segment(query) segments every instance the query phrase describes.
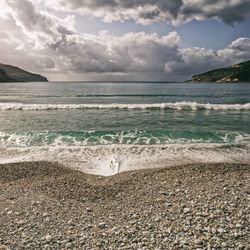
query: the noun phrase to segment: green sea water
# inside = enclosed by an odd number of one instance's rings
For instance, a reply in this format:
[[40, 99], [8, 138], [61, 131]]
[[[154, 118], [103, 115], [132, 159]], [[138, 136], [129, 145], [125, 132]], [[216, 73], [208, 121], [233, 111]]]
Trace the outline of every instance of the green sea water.
[[250, 130], [250, 83], [225, 84], [201, 83], [83, 83], [62, 83], [1, 83], [0, 88], [0, 162], [7, 162], [43, 160], [56, 161], [86, 172], [109, 175], [121, 171], [129, 170], [133, 168], [150, 167], [157, 164], [175, 165], [179, 163], [202, 162], [249, 162]]

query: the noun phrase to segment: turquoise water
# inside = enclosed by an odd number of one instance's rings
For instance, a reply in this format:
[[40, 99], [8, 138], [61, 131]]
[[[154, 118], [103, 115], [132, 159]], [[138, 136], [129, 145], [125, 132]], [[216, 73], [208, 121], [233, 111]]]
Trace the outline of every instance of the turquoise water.
[[[108, 166], [112, 173], [116, 171], [117, 165], [123, 165], [124, 171], [131, 168], [133, 164], [141, 165], [154, 164], [158, 161], [169, 161], [175, 164], [179, 162], [201, 161], [248, 161], [250, 138], [250, 83], [224, 84], [200, 83], [82, 83], [1, 83], [0, 88], [0, 161], [5, 162], [29, 160], [56, 160], [87, 172], [93, 172], [98, 169], [97, 173], [101, 173], [102, 165]], [[122, 155], [126, 155], [126, 160], [131, 162], [125, 164]], [[147, 162], [137, 160], [143, 157]], [[149, 161], [155, 157], [154, 163]], [[201, 156], [206, 152], [205, 158]], [[97, 158], [100, 162], [96, 163]]]

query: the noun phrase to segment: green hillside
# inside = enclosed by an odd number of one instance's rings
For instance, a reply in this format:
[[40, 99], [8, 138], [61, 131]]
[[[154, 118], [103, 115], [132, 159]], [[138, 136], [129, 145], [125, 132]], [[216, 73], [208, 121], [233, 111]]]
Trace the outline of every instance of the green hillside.
[[250, 59], [249, 61], [243, 62], [226, 68], [222, 68], [214, 70], [208, 72], [193, 76], [191, 82], [222, 82], [220, 83], [229, 82], [240, 82], [249, 81], [250, 83]]
[[0, 62], [0, 82], [41, 82], [48, 81], [47, 78], [38, 74], [34, 74], [21, 69], [20, 68], [9, 65], [1, 64]]

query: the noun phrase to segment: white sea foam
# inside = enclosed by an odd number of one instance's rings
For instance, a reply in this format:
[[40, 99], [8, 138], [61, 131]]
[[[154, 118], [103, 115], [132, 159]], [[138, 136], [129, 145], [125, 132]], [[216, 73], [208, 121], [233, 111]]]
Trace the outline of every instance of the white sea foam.
[[189, 144], [181, 145], [177, 144], [161, 145], [101, 145], [97, 146], [73, 147], [58, 146], [56, 147], [28, 147], [24, 148], [10, 147], [0, 149], [0, 163], [22, 162], [29, 161], [44, 161], [57, 162], [73, 169], [79, 170], [83, 172], [91, 174], [107, 176], [116, 174], [120, 172], [139, 169], [167, 167], [184, 164], [201, 163], [250, 163], [250, 145], [239, 145], [231, 146], [220, 144], [210, 144], [202, 143], [200, 144]]
[[[75, 147], [87, 146], [120, 144], [127, 145], [157, 145], [180, 144], [214, 143], [237, 144], [250, 144], [250, 134], [237, 132], [210, 132], [209, 137], [202, 135], [195, 138], [185, 137], [185, 131], [177, 136], [172, 133], [168, 133], [160, 135], [154, 136], [146, 131], [118, 131], [113, 133], [109, 131], [101, 135], [95, 131], [89, 131], [79, 132], [80, 137], [69, 135], [71, 134], [63, 134], [59, 132], [48, 132], [24, 133], [12, 133], [0, 132], [0, 148], [15, 147], [21, 147], [21, 148], [38, 146], [43, 147], [49, 146], [50, 147], [66, 147], [70, 146]], [[194, 137], [195, 133], [193, 133]]]
[[12, 103], [0, 103], [0, 111], [15, 110], [62, 110], [83, 109], [141, 109], [164, 109], [187, 110], [197, 110], [201, 109], [210, 110], [250, 110], [250, 103], [242, 104], [212, 104], [208, 103], [186, 102], [176, 102], [174, 103], [164, 103], [142, 104], [120, 104], [116, 103], [112, 104], [34, 104]]

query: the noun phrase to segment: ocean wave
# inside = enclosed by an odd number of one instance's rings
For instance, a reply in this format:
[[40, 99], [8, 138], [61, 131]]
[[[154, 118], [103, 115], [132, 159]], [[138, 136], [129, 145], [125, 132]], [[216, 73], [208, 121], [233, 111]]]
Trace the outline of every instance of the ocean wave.
[[94, 94], [78, 94], [56, 95], [49, 95], [41, 93], [41, 94], [32, 93], [28, 94], [25, 92], [21, 92], [14, 95], [13, 96], [13, 92], [8, 91], [4, 92], [0, 90], [0, 95], [1, 93], [0, 99], [5, 99], [3, 100], [12, 99], [26, 99], [31, 98], [35, 99], [54, 98], [72, 99], [77, 98], [131, 98], [146, 98], [171, 97], [184, 98], [182, 99], [189, 98], [217, 98], [242, 97], [247, 97], [250, 95], [247, 93], [227, 93], [219, 94], [221, 93], [205, 94], [128, 94]]
[[176, 102], [174, 103], [164, 103], [142, 104], [120, 104], [116, 103], [112, 104], [34, 104], [12, 103], [0, 103], [0, 111], [15, 110], [62, 110], [85, 109], [125, 109], [129, 110], [140, 109], [163, 109], [186, 110], [233, 110], [237, 111], [244, 110], [250, 110], [250, 103], [242, 104], [212, 104], [208, 103], [186, 102]]
[[239, 144], [250, 143], [250, 134], [237, 132], [226, 132], [220, 131], [216, 132], [208, 131], [179, 131], [157, 130], [132, 130], [130, 131], [64, 131], [50, 132], [52, 131], [38, 132], [10, 133], [0, 132], [0, 145], [2, 148], [11, 147], [39, 147], [43, 146], [58, 147], [65, 147], [69, 146], [73, 147], [103, 145], [158, 145], [181, 144], [213, 143], [230, 144]]

